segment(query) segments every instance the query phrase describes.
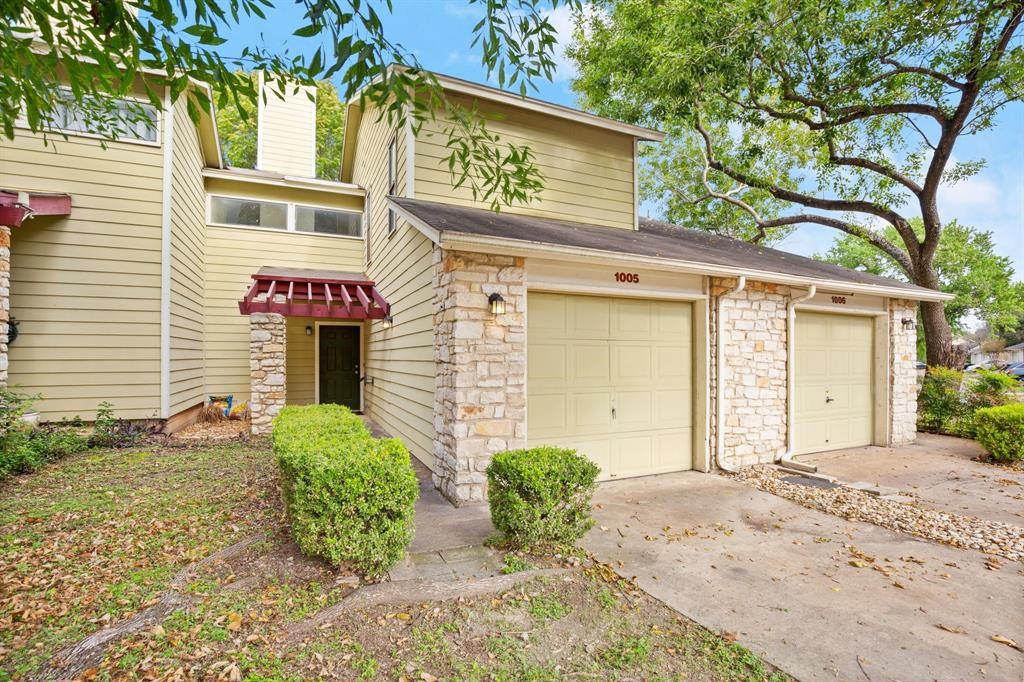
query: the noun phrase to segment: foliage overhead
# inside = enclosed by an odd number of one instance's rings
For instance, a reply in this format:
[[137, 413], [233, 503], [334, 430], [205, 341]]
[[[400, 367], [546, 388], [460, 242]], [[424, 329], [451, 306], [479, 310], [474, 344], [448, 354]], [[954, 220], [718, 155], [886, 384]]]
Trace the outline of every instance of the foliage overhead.
[[[316, 96], [316, 177], [335, 181], [339, 179], [345, 116], [345, 107], [339, 98], [337, 88], [329, 81], [318, 81]], [[256, 148], [258, 135], [255, 108], [251, 103], [243, 101], [240, 107], [230, 103], [216, 111], [218, 135], [225, 161], [231, 166], [239, 168], [254, 168], [257, 160]]]
[[[760, 240], [777, 238], [795, 224], [821, 224], [849, 234], [886, 253], [916, 285], [936, 289], [940, 281], [933, 265], [943, 225], [936, 200], [940, 185], [958, 182], [980, 171], [983, 161], [957, 161], [952, 155], [958, 138], [989, 129], [1001, 108], [1024, 97], [1024, 50], [1020, 43], [1024, 0], [641, 0], [605, 0], [604, 11], [590, 12], [578, 22], [575, 44], [568, 50], [581, 72], [574, 85], [585, 107], [622, 120], [669, 128], [675, 135], [672, 163], [653, 163], [653, 172], [663, 180], [647, 194], [666, 199], [668, 213], [688, 214], [693, 225], [709, 217], [720, 217], [725, 230]], [[939, 303], [922, 303], [930, 362], [947, 363], [952, 338]], [[916, 233], [910, 221], [920, 217], [924, 232]]]
[[[1014, 272], [1011, 259], [996, 253], [991, 232], [975, 230], [954, 220], [944, 226], [934, 261], [942, 290], [957, 297], [945, 303], [945, 314], [952, 328], [960, 332], [964, 331], [963, 324], [968, 316], [977, 317], [998, 334], [1012, 332], [1020, 323], [1020, 311], [1024, 309], [1024, 284], [1014, 281]], [[815, 257], [849, 268], [907, 281], [907, 276], [892, 258], [860, 239], [850, 235], [842, 235], [836, 239], [828, 251]], [[894, 242], [899, 237], [891, 226], [882, 233]], [[924, 233], [920, 220], [912, 220], [912, 228], [919, 234]]]
[[[190, 3], [161, 0], [17, 0], [3, 5], [3, 24], [0, 28], [0, 126], [5, 137], [12, 138], [16, 124], [24, 124], [34, 132], [47, 132], [65, 97], [53, 75], [72, 91], [77, 113], [91, 129], [112, 140], [125, 125], [146, 118], [142, 105], [119, 106], [119, 98], [140, 91], [153, 107], [164, 107], [165, 88], [172, 101], [184, 95], [193, 121], [210, 108], [212, 94], [200, 83], [212, 86], [218, 108], [231, 103], [241, 111], [251, 108], [258, 95], [248, 72], [265, 70], [278, 94], [325, 79], [336, 83], [345, 102], [358, 96], [363, 106], [375, 106], [391, 125], [402, 126], [410, 116], [417, 127], [444, 107], [454, 113], [446, 127], [454, 182], [471, 188], [475, 197], [495, 207], [533, 200], [544, 182], [527, 147], [494, 139], [480, 114], [447, 101], [436, 77], [422, 69], [413, 54], [387, 37], [381, 13], [392, 12], [392, 0], [206, 0]], [[468, 0], [482, 8], [484, 16], [473, 29], [472, 44], [479, 47], [488, 77], [503, 87], [525, 94], [538, 79], [550, 79], [555, 70], [556, 32], [545, 11], [563, 4], [579, 10], [582, 0]], [[293, 7], [294, 37], [283, 45], [247, 45], [236, 54], [226, 55], [221, 47], [239, 26], [266, 19], [268, 11], [284, 5]]]

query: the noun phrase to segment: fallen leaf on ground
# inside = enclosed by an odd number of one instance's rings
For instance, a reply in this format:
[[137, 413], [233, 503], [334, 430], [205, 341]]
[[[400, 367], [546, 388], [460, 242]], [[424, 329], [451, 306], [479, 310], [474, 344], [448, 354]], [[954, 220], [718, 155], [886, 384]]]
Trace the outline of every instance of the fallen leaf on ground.
[[958, 627], [950, 626], [943, 624], [936, 624], [936, 627], [945, 631], [956, 634], [966, 634], [966, 630]]

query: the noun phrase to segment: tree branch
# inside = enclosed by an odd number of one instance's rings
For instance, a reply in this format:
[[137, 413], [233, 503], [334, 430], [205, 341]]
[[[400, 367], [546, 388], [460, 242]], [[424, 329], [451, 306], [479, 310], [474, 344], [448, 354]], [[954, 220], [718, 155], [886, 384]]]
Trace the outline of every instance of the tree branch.
[[939, 81], [948, 86], [961, 90], [965, 89], [967, 84], [956, 80], [936, 70], [925, 67], [906, 65], [888, 57], [883, 57], [879, 60], [883, 63], [895, 67], [892, 71], [886, 72], [880, 80], [883, 80], [893, 75], [908, 73], [913, 73], [927, 76]]
[[[689, 201], [696, 203], [712, 198], [722, 200], [739, 208], [751, 216], [758, 229], [758, 233], [751, 241], [756, 244], [763, 240], [769, 228], [809, 223], [824, 225], [866, 240], [894, 259], [905, 271], [909, 276], [913, 271], [913, 261], [907, 253], [881, 235], [852, 223], [833, 217], [810, 213], [799, 214], [764, 220], [753, 206], [734, 195], [740, 188], [721, 193], [712, 186], [708, 177], [709, 170], [713, 168], [729, 175], [727, 171], [715, 165], [709, 136], [698, 121], [697, 128], [705, 143], [705, 149], [701, 151], [704, 162], [701, 178], [706, 191], [704, 196]], [[754, 185], [732, 178], [749, 186]], [[673, 188], [673, 193], [683, 196]]]
[[915, 180], [896, 170], [871, 160], [860, 157], [846, 156], [838, 156], [834, 140], [828, 140], [829, 158], [830, 162], [837, 165], [862, 168], [880, 174], [902, 185], [916, 195], [920, 194], [922, 188]]
[[799, 204], [812, 208], [832, 211], [864, 213], [881, 218], [891, 224], [902, 233], [904, 229], [913, 235], [908, 222], [904, 217], [892, 210], [873, 202], [861, 200], [824, 199], [781, 187], [773, 183], [766, 182], [724, 164], [715, 158], [710, 137], [698, 119], [695, 123], [696, 129], [703, 139], [708, 166], [745, 185], [763, 190], [780, 200]]

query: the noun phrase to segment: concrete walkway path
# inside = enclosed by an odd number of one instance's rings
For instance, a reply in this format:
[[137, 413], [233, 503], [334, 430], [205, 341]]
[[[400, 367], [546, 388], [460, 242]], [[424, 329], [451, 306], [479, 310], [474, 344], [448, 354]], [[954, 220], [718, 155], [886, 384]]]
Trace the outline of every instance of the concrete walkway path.
[[972, 440], [939, 435], [920, 433], [916, 443], [898, 448], [872, 447], [855, 448], [799, 457], [800, 461], [816, 464], [820, 472], [834, 476], [845, 482], [862, 481], [915, 494], [925, 508], [972, 516], [1024, 527], [1024, 472], [974, 461], [984, 450]]
[[873, 526], [817, 512], [721, 476], [688, 472], [607, 483], [600, 487], [595, 497], [597, 526], [584, 538], [583, 546], [624, 574], [635, 577], [642, 588], [693, 620], [716, 631], [735, 633], [741, 643], [800, 680], [902, 680], [979, 680], [1020, 682], [1024, 670], [1024, 653], [990, 638], [998, 635], [1024, 644], [1024, 572], [1019, 564], [1007, 563], [996, 571], [985, 567], [986, 555], [935, 544]]

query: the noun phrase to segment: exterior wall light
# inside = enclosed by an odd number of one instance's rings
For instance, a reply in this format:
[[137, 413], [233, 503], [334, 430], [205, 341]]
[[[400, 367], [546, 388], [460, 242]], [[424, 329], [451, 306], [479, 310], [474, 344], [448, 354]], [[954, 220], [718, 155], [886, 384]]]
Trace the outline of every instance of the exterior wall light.
[[912, 330], [916, 328], [916, 321], [911, 318], [903, 318], [901, 322], [904, 329], [908, 330]]
[[498, 293], [492, 293], [488, 298], [490, 312], [495, 315], [504, 314], [506, 309], [505, 299]]
[[392, 328], [393, 324], [393, 318], [389, 315], [382, 319], [382, 325], [384, 329], [388, 329]]
[[306, 326], [305, 329], [305, 334], [308, 336], [312, 336], [313, 332], [313, 330], [311, 326]]

